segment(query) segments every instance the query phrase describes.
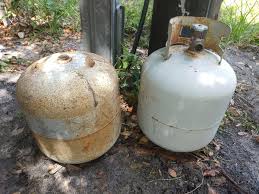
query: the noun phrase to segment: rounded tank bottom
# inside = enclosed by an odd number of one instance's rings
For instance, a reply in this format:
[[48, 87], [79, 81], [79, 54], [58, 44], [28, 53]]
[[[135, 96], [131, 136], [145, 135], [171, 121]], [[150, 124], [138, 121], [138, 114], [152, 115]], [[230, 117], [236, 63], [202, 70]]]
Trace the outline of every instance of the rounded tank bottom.
[[47, 138], [38, 134], [34, 133], [33, 134], [40, 149], [45, 155], [53, 160], [61, 163], [72, 164], [78, 164], [90, 161], [96, 159], [101, 156], [109, 150], [115, 143], [119, 136], [120, 132], [120, 116], [117, 116], [111, 123], [104, 128], [94, 133], [81, 138], [69, 140], [63, 140]]

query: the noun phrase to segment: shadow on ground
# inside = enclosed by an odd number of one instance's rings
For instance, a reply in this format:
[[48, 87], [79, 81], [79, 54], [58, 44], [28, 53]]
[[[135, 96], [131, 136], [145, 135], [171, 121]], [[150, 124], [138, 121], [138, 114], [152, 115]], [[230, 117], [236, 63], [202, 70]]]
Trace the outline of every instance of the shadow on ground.
[[[50, 171], [56, 163], [45, 157], [39, 150], [36, 145], [26, 124], [24, 117], [20, 112], [15, 99], [15, 84], [21, 72], [14, 73], [0, 73], [0, 135], [1, 139], [0, 144], [0, 191], [7, 194], [16, 192], [25, 193], [113, 193], [185, 193], [191, 192], [194, 193], [208, 193], [208, 188], [213, 188], [220, 193], [237, 193], [241, 191], [229, 178], [233, 179], [241, 188], [250, 193], [259, 193], [259, 145], [254, 141], [252, 135], [248, 132], [247, 136], [240, 136], [236, 133], [240, 131], [249, 130], [233, 125], [228, 125], [219, 131], [214, 141], [205, 149], [198, 152], [184, 154], [168, 152], [154, 145], [150, 142], [141, 143], [140, 140], [143, 136], [136, 124], [128, 128], [130, 132], [129, 138], [121, 135], [115, 146], [102, 157], [92, 162], [80, 165], [62, 165], [55, 173], [50, 173]], [[245, 93], [247, 98], [253, 98], [255, 88], [257, 88], [256, 81], [252, 76], [252, 70], [249, 66], [254, 66], [255, 62], [251, 57], [253, 53], [244, 53], [234, 49], [227, 50], [227, 58], [234, 68], [238, 75], [239, 83], [243, 80], [253, 88]], [[214, 176], [204, 176], [204, 170], [212, 170], [214, 169], [223, 169], [226, 175], [219, 173]], [[130, 113], [124, 113], [123, 123], [127, 123], [131, 118]], [[168, 169], [173, 169], [178, 176], [172, 177], [168, 174]], [[239, 102], [239, 98], [235, 96], [235, 102]], [[215, 145], [220, 145], [220, 149], [215, 149]], [[123, 126], [122, 130], [125, 131], [127, 127]], [[240, 62], [249, 65], [245, 67]], [[207, 151], [213, 153], [208, 155]]]

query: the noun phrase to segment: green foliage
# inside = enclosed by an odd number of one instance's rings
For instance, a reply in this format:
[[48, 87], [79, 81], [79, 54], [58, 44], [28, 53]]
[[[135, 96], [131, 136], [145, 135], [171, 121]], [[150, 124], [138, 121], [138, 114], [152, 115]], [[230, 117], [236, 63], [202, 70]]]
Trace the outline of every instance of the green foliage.
[[0, 61], [0, 72], [3, 72], [8, 65], [9, 64], [5, 62], [7, 61], [1, 60]]
[[227, 43], [235, 43], [239, 45], [248, 44], [254, 44], [259, 45], [259, 23], [258, 19], [259, 15], [258, 8], [259, 8], [258, 4], [258, 0], [249, 0], [251, 1], [243, 0], [235, 1], [232, 3], [228, 3], [229, 0], [222, 4], [221, 15], [220, 20], [230, 26], [232, 30], [230, 37], [227, 39]]
[[14, 0], [12, 3], [12, 9], [14, 13], [18, 16], [23, 16], [33, 28], [35, 30], [39, 32], [47, 32], [53, 35], [58, 35], [61, 31], [63, 27], [70, 27], [71, 29], [78, 30], [79, 28], [80, 21], [78, 5], [78, 0]]
[[141, 69], [141, 65], [143, 62], [139, 57], [135, 55], [130, 53], [126, 50], [125, 50], [123, 55], [118, 61], [115, 66], [117, 70], [119, 76], [120, 84], [120, 90], [126, 99], [125, 100], [131, 105], [136, 105], [137, 101], [137, 97], [139, 89], [140, 79]]
[[[134, 37], [134, 34], [137, 30], [144, 2], [144, 0], [122, 0], [122, 4], [124, 5], [126, 9], [125, 10], [125, 35], [127, 39], [125, 40], [128, 42], [132, 42]], [[145, 23], [139, 45], [141, 46], [139, 47], [147, 48], [148, 46], [149, 41], [149, 37], [151, 26], [152, 15], [153, 1], [150, 1], [148, 12], [146, 18]]]

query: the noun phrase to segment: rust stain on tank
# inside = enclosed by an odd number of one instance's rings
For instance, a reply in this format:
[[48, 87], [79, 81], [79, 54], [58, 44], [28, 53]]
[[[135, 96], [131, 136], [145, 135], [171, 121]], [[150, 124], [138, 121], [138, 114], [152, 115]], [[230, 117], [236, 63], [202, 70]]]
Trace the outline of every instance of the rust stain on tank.
[[26, 115], [28, 123], [41, 150], [45, 155], [58, 162], [75, 164], [89, 161], [99, 157], [107, 151], [116, 141], [120, 133], [121, 121], [118, 78], [114, 68], [107, 60], [97, 55], [89, 53], [69, 52], [64, 53], [58, 53], [42, 59], [36, 62], [28, 68], [21, 76], [17, 83], [16, 92], [17, 96], [17, 100], [20, 105], [22, 110]]
[[169, 37], [169, 41], [170, 45], [180, 44], [189, 45], [190, 43], [190, 38], [188, 37], [182, 37], [180, 36], [183, 26], [189, 26], [189, 27], [193, 24], [202, 24], [208, 26], [208, 31], [206, 37], [205, 44], [205, 48], [209, 49], [219, 54], [220, 57], [223, 53], [222, 50], [219, 46], [219, 44], [221, 40], [221, 38], [230, 36], [229, 35], [231, 30], [230, 29], [227, 25], [221, 22], [213, 20], [208, 18], [200, 17], [193, 17], [187, 16], [189, 17], [181, 16], [177, 16], [179, 17], [172, 18], [170, 21], [171, 29], [171, 37]]
[[33, 132], [34, 139], [35, 138], [40, 149], [46, 156], [54, 160], [62, 163], [66, 163], [77, 164], [88, 161], [93, 160], [99, 157], [109, 150], [114, 144], [119, 136], [119, 132], [118, 127], [113, 127], [119, 125], [121, 121], [119, 115], [112, 122], [102, 129], [94, 133], [87, 136], [75, 139], [69, 140], [60, 140], [48, 138], [39, 135]]

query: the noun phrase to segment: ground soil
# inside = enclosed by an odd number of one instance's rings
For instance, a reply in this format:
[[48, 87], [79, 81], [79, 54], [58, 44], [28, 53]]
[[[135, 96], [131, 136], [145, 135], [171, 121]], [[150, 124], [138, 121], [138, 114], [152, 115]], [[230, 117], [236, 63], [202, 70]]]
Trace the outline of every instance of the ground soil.
[[225, 58], [232, 66], [237, 74], [239, 84], [235, 95], [231, 103], [232, 108], [212, 143], [207, 147], [197, 152], [181, 154], [169, 152], [158, 147], [147, 140], [141, 132], [137, 125], [135, 111], [123, 111], [123, 123], [121, 136], [113, 148], [100, 158], [94, 161], [80, 165], [69, 165], [57, 164], [43, 155], [39, 150], [26, 124], [25, 119], [18, 107], [15, 98], [15, 87], [17, 79], [27, 66], [37, 59], [55, 52], [79, 49], [78, 37], [66, 36], [62, 40], [42, 39], [31, 40], [27, 38], [22, 39], [14, 38], [2, 40], [0, 44], [0, 60], [8, 59], [10, 63], [4, 72], [0, 73], [0, 166], [0, 193], [8, 194], [17, 193], [121, 193], [234, 193], [259, 193], [259, 143], [255, 141], [256, 134], [254, 118], [258, 100], [258, 81], [253, 73], [258, 59], [258, 47], [241, 49], [231, 47], [226, 50]]

